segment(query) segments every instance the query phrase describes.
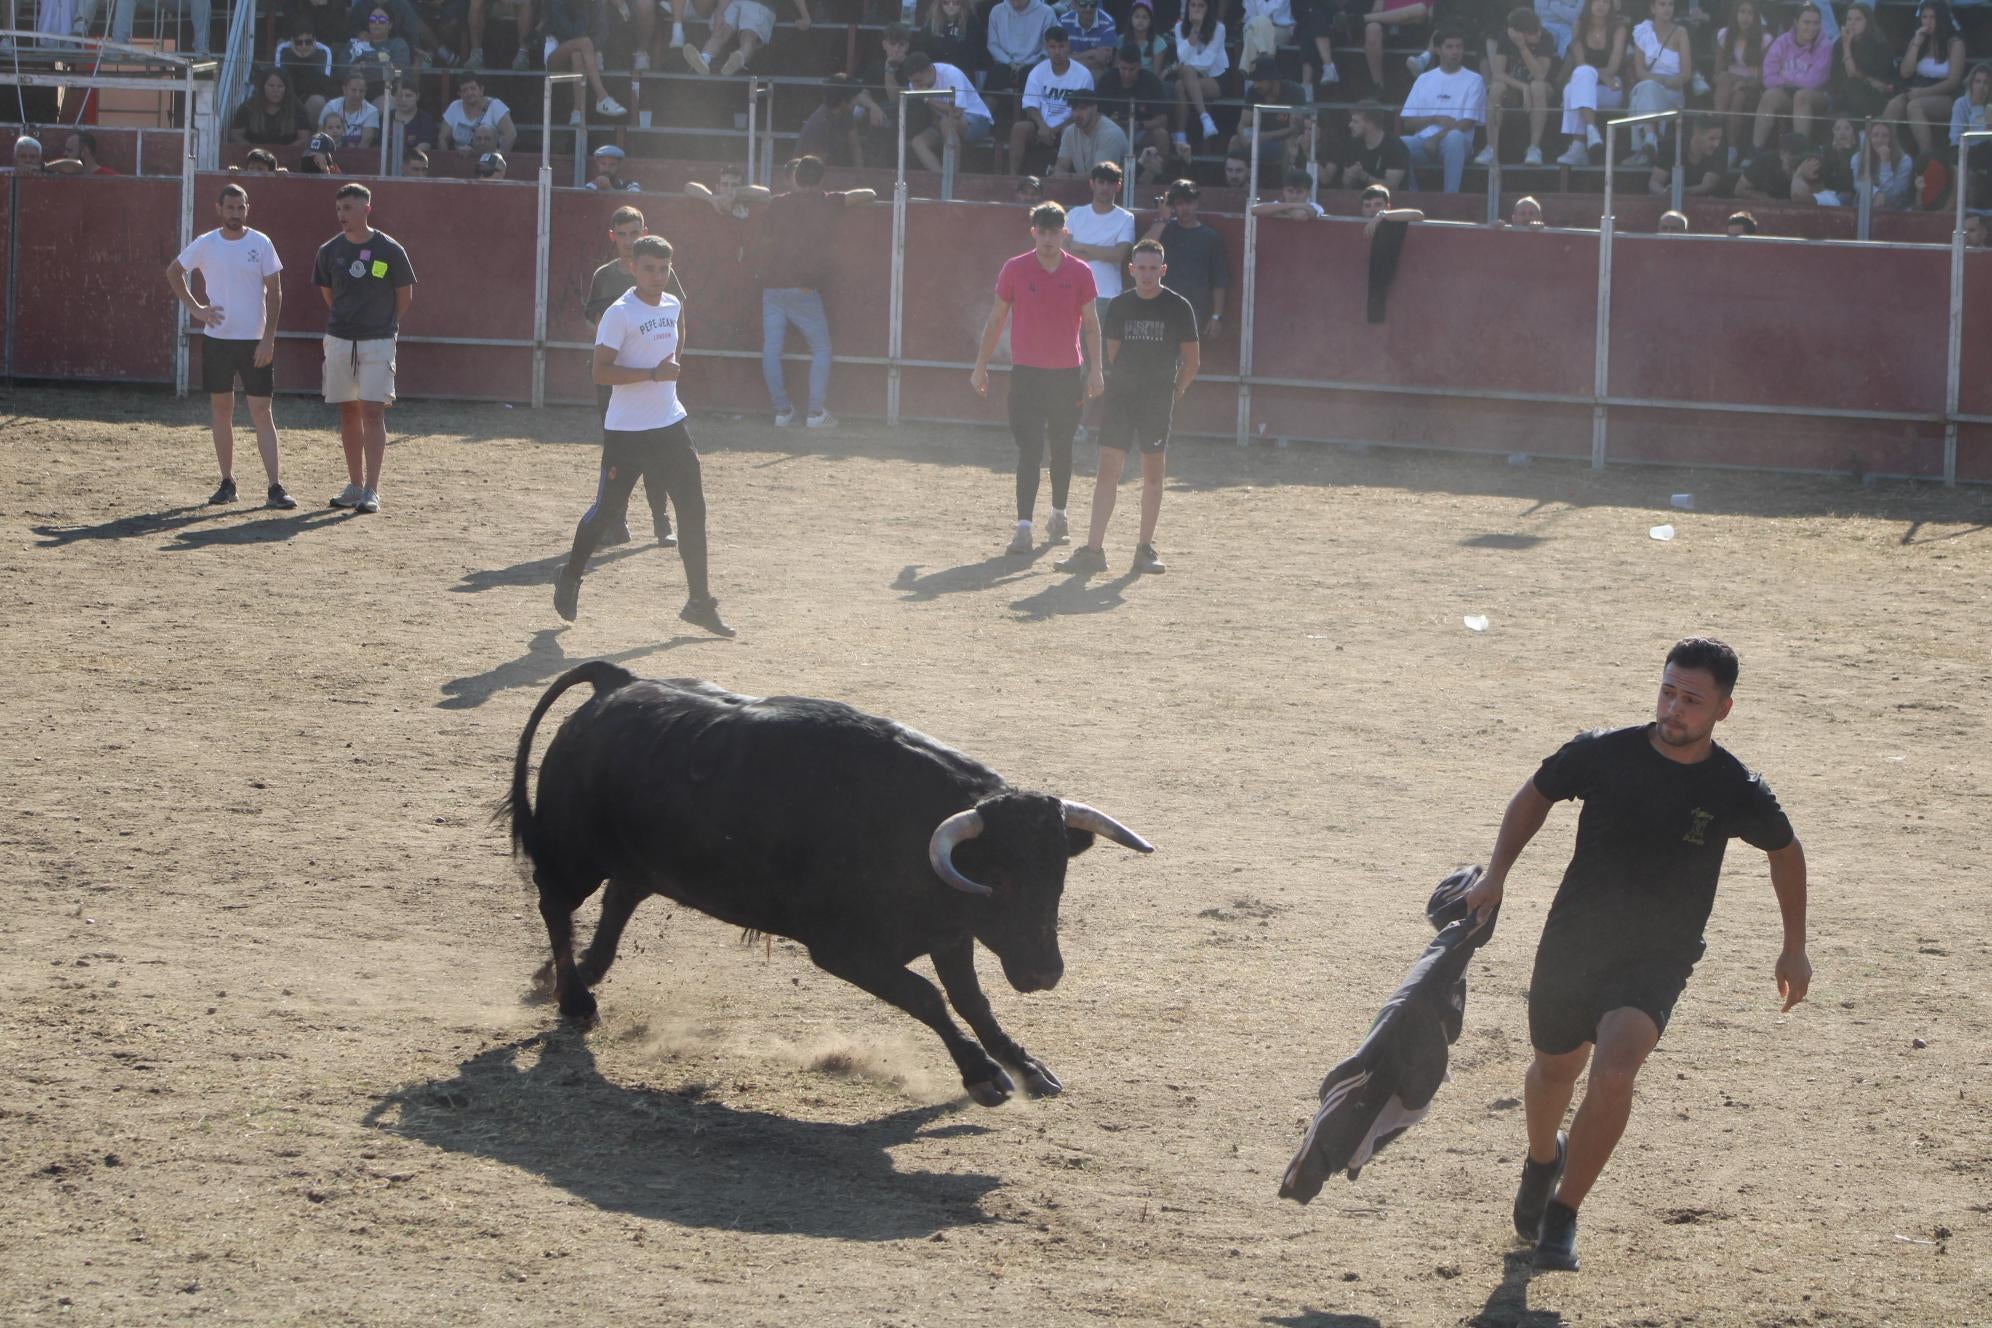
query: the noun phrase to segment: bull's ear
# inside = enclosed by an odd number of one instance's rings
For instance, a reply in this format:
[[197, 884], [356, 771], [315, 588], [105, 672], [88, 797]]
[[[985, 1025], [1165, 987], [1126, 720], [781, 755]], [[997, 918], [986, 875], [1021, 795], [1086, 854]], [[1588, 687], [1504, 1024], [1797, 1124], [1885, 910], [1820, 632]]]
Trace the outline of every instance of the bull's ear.
[[1093, 846], [1097, 836], [1091, 831], [1067, 827], [1068, 845], [1068, 858], [1075, 857]]

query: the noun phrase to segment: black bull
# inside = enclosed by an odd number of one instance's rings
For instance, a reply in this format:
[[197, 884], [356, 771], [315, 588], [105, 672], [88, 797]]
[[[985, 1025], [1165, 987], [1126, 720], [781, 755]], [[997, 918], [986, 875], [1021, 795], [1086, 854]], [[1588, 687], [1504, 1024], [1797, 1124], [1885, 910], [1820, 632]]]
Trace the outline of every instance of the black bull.
[[[1050, 990], [1063, 974], [1056, 929], [1067, 861], [1091, 846], [1097, 832], [1145, 854], [1152, 846], [1111, 818], [1085, 805], [1014, 788], [988, 767], [909, 728], [839, 703], [802, 697], [748, 698], [696, 680], [644, 681], [615, 665], [595, 660], [559, 677], [537, 704], [520, 739], [508, 803], [515, 849], [530, 858], [551, 943], [554, 986], [563, 1015], [592, 1020], [598, 1004], [589, 990], [609, 971], [624, 926], [641, 900], [656, 893], [743, 928], [793, 938], [818, 966], [914, 1016], [941, 1036], [976, 1101], [994, 1106], [1015, 1090], [999, 1061], [1019, 1070], [1031, 1095], [1060, 1092], [1060, 1081], [998, 1025], [973, 969], [975, 941], [994, 951], [1017, 991]], [[560, 694], [585, 681], [595, 693], [559, 727], [540, 766], [537, 807], [527, 799], [527, 767], [536, 727]], [[595, 938], [577, 960], [573, 951], [573, 912], [608, 881]], [[981, 1043], [961, 1034], [933, 985], [906, 966], [929, 955], [948, 998]]]

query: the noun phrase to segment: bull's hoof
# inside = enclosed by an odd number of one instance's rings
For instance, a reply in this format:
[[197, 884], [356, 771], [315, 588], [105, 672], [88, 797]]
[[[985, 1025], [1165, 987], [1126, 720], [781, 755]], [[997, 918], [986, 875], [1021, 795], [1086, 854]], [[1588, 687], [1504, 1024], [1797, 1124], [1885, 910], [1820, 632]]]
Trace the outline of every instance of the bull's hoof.
[[968, 1092], [977, 1103], [985, 1107], [996, 1107], [1009, 1100], [1014, 1092], [1014, 1084], [1008, 1075], [999, 1070], [993, 1078], [965, 1083]]
[[559, 1009], [563, 1016], [580, 1022], [587, 1026], [593, 1026], [597, 1019], [598, 1005], [596, 998], [584, 988], [576, 986], [560, 996]]
[[1060, 1095], [1063, 1090], [1063, 1084], [1049, 1069], [1040, 1063], [1033, 1062], [1021, 1068], [1026, 1092], [1030, 1097], [1037, 1098]]
[[545, 998], [554, 994], [557, 986], [554, 965], [550, 959], [533, 972], [530, 984], [530, 990], [535, 997]]

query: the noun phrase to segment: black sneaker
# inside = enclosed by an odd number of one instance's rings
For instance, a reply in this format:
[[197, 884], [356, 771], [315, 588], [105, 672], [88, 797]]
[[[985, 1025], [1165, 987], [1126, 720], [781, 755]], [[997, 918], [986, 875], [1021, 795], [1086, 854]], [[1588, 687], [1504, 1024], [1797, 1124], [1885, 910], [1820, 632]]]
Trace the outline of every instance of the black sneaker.
[[682, 620], [701, 627], [718, 636], [729, 638], [736, 636], [736, 630], [721, 619], [716, 598], [708, 596], [702, 599], [689, 599], [678, 615]]
[[556, 612], [564, 621], [571, 622], [575, 621], [578, 610], [578, 598], [582, 580], [577, 576], [571, 576], [564, 569], [557, 578], [554, 596], [554, 607]]
[[1534, 1266], [1540, 1269], [1560, 1271], [1579, 1271], [1580, 1265], [1576, 1250], [1577, 1212], [1561, 1202], [1551, 1201], [1544, 1212], [1541, 1232], [1533, 1256]]
[[1159, 557], [1153, 546], [1149, 544], [1138, 545], [1133, 565], [1136, 571], [1145, 573], [1158, 574], [1166, 572], [1166, 566]]
[[632, 534], [626, 523], [606, 533], [599, 541], [600, 547], [615, 547], [627, 544], [632, 540]]
[[1108, 569], [1103, 550], [1089, 545], [1078, 548], [1065, 558], [1057, 561], [1053, 565], [1055, 570], [1076, 574], [1102, 573]]
[[274, 509], [285, 510], [295, 509], [298, 505], [296, 500], [289, 494], [281, 483], [271, 483], [267, 492], [266, 507]]
[[1556, 1156], [1552, 1163], [1539, 1163], [1525, 1156], [1522, 1176], [1514, 1202], [1513, 1219], [1517, 1235], [1526, 1240], [1535, 1240], [1540, 1235], [1544, 1212], [1562, 1175], [1566, 1161], [1567, 1135], [1559, 1130], [1556, 1140]]
[[235, 481], [232, 477], [223, 479], [218, 487], [207, 501], [209, 505], [218, 505], [237, 502], [237, 486]]
[[676, 548], [679, 542], [667, 519], [656, 531], [657, 545], [662, 548]]

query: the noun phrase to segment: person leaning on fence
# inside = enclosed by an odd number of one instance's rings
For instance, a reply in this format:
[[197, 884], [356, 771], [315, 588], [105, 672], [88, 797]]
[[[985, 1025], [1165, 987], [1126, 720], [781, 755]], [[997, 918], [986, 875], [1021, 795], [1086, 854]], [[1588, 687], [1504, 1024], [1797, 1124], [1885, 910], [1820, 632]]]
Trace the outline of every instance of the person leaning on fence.
[[330, 135], [322, 133], [312, 136], [300, 157], [298, 169], [299, 174], [338, 175], [342, 173], [335, 155], [340, 145], [337, 139]]
[[983, 146], [991, 141], [994, 131], [992, 115], [963, 70], [935, 60], [918, 51], [909, 56], [903, 68], [909, 87], [917, 91], [943, 89], [953, 92], [953, 99], [935, 98], [924, 101], [929, 124], [909, 141], [909, 147], [924, 168], [938, 173], [943, 169], [943, 153], [951, 146], [958, 156], [962, 148]]
[[1758, 223], [1753, 214], [1747, 211], [1737, 211], [1729, 214], [1725, 224], [1725, 234], [1730, 237], [1740, 237], [1755, 236], [1758, 232]]
[[1528, 230], [1540, 230], [1546, 226], [1542, 205], [1534, 196], [1523, 196], [1517, 200], [1512, 209], [1508, 225], [1511, 229]]
[[94, 133], [73, 131], [64, 136], [62, 156], [46, 163], [45, 168], [49, 174], [91, 176], [106, 176], [118, 174], [115, 170], [101, 163], [97, 157], [97, 140]]
[[508, 164], [502, 153], [493, 151], [482, 154], [477, 160], [475, 167], [475, 178], [479, 180], [503, 180], [507, 177]]
[[1414, 170], [1442, 166], [1444, 192], [1460, 192], [1464, 169], [1472, 153], [1473, 136], [1486, 117], [1486, 85], [1477, 73], [1463, 67], [1465, 40], [1458, 31], [1442, 31], [1436, 39], [1440, 65], [1421, 74], [1412, 86], [1401, 113], [1401, 127]]
[[245, 155], [243, 170], [247, 173], [272, 175], [285, 172], [285, 168], [280, 165], [274, 155], [264, 149], [256, 148]]
[[1688, 216], [1683, 212], [1676, 210], [1670, 210], [1661, 214], [1658, 224], [1658, 234], [1688, 234], [1691, 228]]
[[401, 175], [405, 178], [429, 178], [431, 163], [427, 152], [418, 148], [408, 153], [402, 162]]
[[623, 149], [613, 144], [602, 144], [591, 155], [590, 177], [585, 186], [591, 190], [615, 192], [640, 192], [640, 183], [627, 180], [620, 174], [626, 156]]
[[1280, 200], [1262, 202], [1252, 207], [1253, 214], [1265, 218], [1278, 219], [1311, 220], [1326, 218], [1325, 210], [1312, 198], [1313, 180], [1305, 170], [1291, 169], [1283, 177]]
[[846, 209], [868, 205], [877, 198], [870, 188], [838, 192], [823, 191], [824, 165], [819, 158], [805, 156], [793, 162], [790, 191], [767, 199], [765, 191], [742, 195], [756, 201], [765, 197], [767, 254], [763, 274], [762, 311], [762, 368], [778, 428], [795, 424], [797, 414], [786, 385], [781, 357], [788, 328], [794, 325], [810, 347], [809, 394], [804, 422], [808, 428], [836, 428], [836, 421], [825, 408], [833, 357], [830, 327], [822, 296], [830, 276], [838, 219]]
[[333, 506], [370, 514], [381, 510], [378, 489], [386, 445], [385, 410], [396, 398], [396, 345], [400, 322], [412, 303], [416, 278], [406, 250], [390, 236], [370, 227], [371, 193], [365, 186], [350, 182], [336, 191], [335, 208], [342, 231], [318, 249], [313, 276], [330, 314], [324, 344], [324, 399], [338, 406], [349, 484], [330, 501]]

